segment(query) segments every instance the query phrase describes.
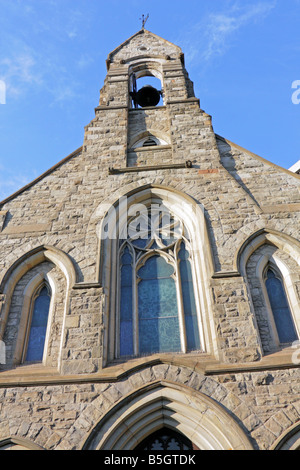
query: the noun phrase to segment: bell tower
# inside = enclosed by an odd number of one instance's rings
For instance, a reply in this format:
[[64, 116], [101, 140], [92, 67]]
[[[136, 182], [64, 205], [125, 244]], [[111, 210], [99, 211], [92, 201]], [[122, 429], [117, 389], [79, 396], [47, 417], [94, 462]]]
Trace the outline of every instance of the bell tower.
[[132, 171], [136, 168], [146, 170], [150, 167], [171, 168], [181, 166], [199, 168], [206, 170], [219, 166], [219, 155], [210, 117], [201, 109], [199, 100], [195, 97], [193, 85], [185, 68], [184, 54], [180, 48], [143, 28], [110, 53], [107, 59], [107, 75], [101, 92], [99, 105], [96, 109], [96, 116], [86, 129], [84, 151], [100, 155], [102, 164], [108, 167], [110, 174]]

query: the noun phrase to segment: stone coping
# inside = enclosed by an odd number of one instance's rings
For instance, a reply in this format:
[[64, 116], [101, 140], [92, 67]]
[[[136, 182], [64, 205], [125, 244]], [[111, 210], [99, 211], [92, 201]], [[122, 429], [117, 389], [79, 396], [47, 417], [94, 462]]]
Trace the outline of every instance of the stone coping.
[[93, 374], [85, 374], [61, 375], [57, 369], [45, 367], [38, 365], [19, 366], [12, 370], [0, 372], [0, 388], [15, 387], [58, 385], [73, 384], [117, 382], [138, 371], [146, 368], [161, 364], [167, 364], [190, 369], [208, 376], [255, 372], [300, 368], [300, 364], [296, 364], [292, 362], [292, 355], [295, 351], [295, 349], [290, 348], [265, 357], [259, 362], [232, 364], [221, 363], [205, 353], [200, 353], [197, 355], [156, 355], [151, 357], [134, 359], [123, 362], [115, 362], [98, 372]]
[[223, 142], [236, 149], [239, 151], [247, 153], [249, 155], [255, 159], [274, 168], [275, 169], [285, 173], [290, 176], [300, 179], [300, 175], [278, 165], [277, 165], [270, 161], [256, 154], [225, 138], [217, 134], [215, 134], [216, 139]]

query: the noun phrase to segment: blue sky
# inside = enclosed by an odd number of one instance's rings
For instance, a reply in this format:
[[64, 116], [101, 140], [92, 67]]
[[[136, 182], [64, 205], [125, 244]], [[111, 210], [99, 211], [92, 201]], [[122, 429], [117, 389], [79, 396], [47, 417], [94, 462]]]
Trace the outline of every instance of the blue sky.
[[141, 28], [141, 15], [149, 13], [150, 17], [146, 26], [152, 32], [182, 47], [190, 77], [194, 81], [196, 95], [200, 100], [202, 109], [212, 115], [215, 132], [282, 167], [289, 168], [300, 159], [300, 105], [292, 103], [292, 83], [300, 79], [300, 0], [191, 0], [187, 2], [177, 0], [0, 0], [0, 84], [6, 84], [5, 104], [0, 90], [0, 201], [16, 191], [82, 145], [84, 128], [94, 117], [94, 108], [98, 105], [99, 95], [106, 73], [105, 63], [108, 53]]

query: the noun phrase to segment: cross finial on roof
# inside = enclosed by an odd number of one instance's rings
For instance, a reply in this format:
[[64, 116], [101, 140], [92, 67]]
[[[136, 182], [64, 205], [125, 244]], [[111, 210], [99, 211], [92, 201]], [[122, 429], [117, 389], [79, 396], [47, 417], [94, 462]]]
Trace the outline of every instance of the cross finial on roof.
[[146, 28], [145, 27], [145, 25], [147, 21], [149, 18], [149, 13], [145, 19], [145, 15], [142, 15], [142, 18], [139, 19], [142, 21], [142, 29]]

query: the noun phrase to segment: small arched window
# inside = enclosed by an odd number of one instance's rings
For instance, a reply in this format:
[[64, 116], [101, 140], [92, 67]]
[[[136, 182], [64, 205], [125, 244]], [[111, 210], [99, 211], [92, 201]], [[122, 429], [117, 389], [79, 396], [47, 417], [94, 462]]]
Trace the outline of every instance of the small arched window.
[[36, 293], [33, 299], [31, 315], [30, 315], [26, 341], [26, 345], [24, 357], [24, 363], [42, 362], [44, 352], [50, 305], [51, 296], [49, 288], [47, 284], [43, 284]]
[[298, 340], [298, 337], [291, 312], [281, 276], [274, 270], [270, 267], [268, 267], [265, 274], [265, 283], [276, 327], [279, 340], [281, 344], [292, 343]]

